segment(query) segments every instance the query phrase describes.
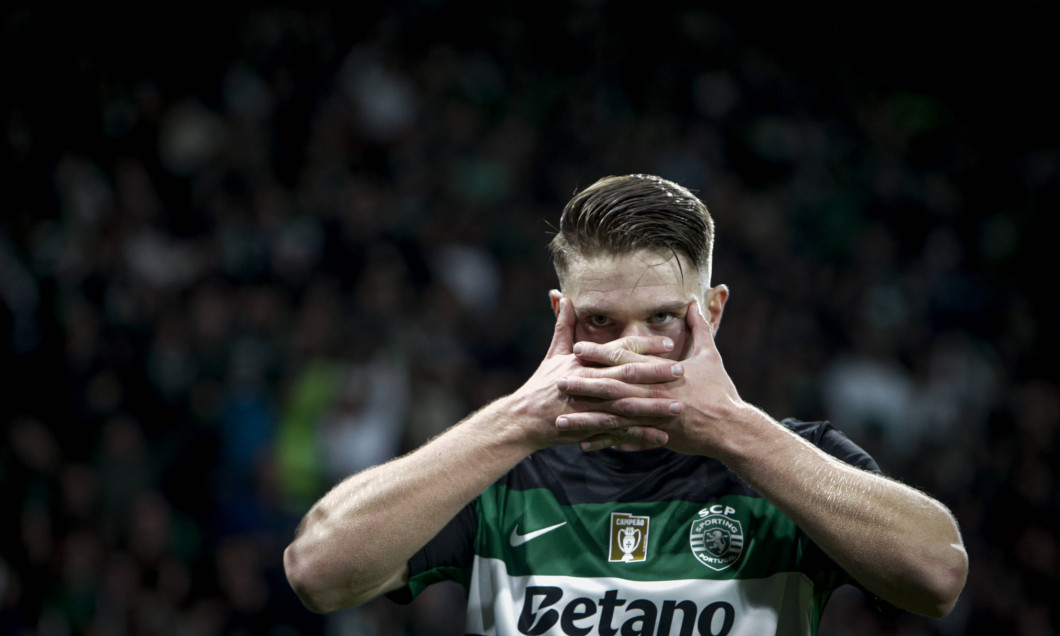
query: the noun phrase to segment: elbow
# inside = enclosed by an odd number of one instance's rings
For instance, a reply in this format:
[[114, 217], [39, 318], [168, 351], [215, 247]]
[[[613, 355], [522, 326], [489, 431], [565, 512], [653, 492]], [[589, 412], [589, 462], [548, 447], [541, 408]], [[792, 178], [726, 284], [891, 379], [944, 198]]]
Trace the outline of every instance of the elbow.
[[943, 618], [952, 612], [966, 583], [969, 567], [969, 559], [956, 521], [951, 515], [947, 515], [949, 524], [923, 551], [913, 551], [909, 556], [920, 552], [916, 562], [909, 562], [909, 566], [919, 573], [917, 580], [919, 593], [915, 602], [907, 609], [934, 619]]
[[404, 580], [396, 576], [388, 578], [372, 574], [371, 565], [347, 560], [338, 563], [329, 553], [320, 553], [303, 545], [301, 541], [297, 539], [284, 550], [283, 560], [285, 573], [289, 585], [307, 609], [318, 614], [329, 613], [364, 603], [396, 587], [392, 582]]
[[894, 562], [886, 581], [878, 581], [879, 586], [866, 585], [867, 589], [884, 601], [898, 609], [937, 619], [947, 616], [954, 608], [965, 585], [968, 571], [968, 557], [962, 543], [958, 540], [934, 551], [924, 552], [911, 551], [903, 555], [902, 559]]
[[327, 571], [323, 563], [319, 563], [295, 541], [285, 549], [283, 559], [285, 574], [289, 585], [307, 609], [315, 613], [322, 614], [339, 610], [355, 604], [357, 600], [346, 598], [342, 595], [339, 588], [330, 582], [321, 574]]
[[968, 561], [967, 556], [962, 548], [960, 561], [949, 570], [940, 587], [933, 613], [929, 614], [934, 618], [941, 618], [947, 616], [954, 608], [965, 585], [968, 571]]
[[968, 571], [968, 561], [967, 554], [962, 545], [954, 544], [949, 558], [935, 565], [931, 572], [925, 575], [926, 584], [920, 595], [919, 602], [911, 609], [930, 618], [936, 619], [945, 617], [953, 610], [965, 585]]
[[289, 585], [307, 609], [316, 613], [325, 613], [339, 608], [331, 608], [326, 602], [326, 594], [322, 594], [322, 588], [314, 578], [313, 573], [314, 569], [309, 565], [309, 560], [298, 547], [296, 543], [292, 543], [284, 550], [283, 561], [285, 573]]
[[940, 619], [946, 617], [953, 609], [957, 600], [957, 596], [939, 596], [932, 598], [926, 598], [918, 605], [910, 608], [911, 611], [931, 619]]

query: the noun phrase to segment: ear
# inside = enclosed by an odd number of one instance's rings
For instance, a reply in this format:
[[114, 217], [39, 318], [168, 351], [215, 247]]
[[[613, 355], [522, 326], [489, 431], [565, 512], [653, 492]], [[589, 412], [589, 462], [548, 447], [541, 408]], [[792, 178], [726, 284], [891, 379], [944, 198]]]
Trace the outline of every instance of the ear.
[[708, 290], [706, 294], [704, 317], [710, 323], [714, 333], [716, 334], [720, 326], [725, 305], [729, 296], [729, 290], [726, 285], [720, 284]]
[[559, 302], [563, 295], [559, 290], [553, 289], [549, 291], [549, 296], [552, 307], [555, 314], [558, 318], [559, 312]]

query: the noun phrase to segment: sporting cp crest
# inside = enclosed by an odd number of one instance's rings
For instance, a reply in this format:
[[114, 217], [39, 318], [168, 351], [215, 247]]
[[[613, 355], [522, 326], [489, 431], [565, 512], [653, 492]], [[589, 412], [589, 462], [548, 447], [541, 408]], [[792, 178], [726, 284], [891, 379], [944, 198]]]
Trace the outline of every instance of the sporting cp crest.
[[644, 562], [647, 557], [648, 535], [650, 517], [646, 516], [638, 516], [626, 513], [611, 513], [609, 562]]
[[743, 552], [744, 534], [741, 522], [731, 516], [737, 512], [732, 507], [719, 504], [715, 504], [698, 512], [699, 517], [690, 526], [690, 543], [693, 554], [701, 563], [717, 571], [728, 568], [739, 559]]

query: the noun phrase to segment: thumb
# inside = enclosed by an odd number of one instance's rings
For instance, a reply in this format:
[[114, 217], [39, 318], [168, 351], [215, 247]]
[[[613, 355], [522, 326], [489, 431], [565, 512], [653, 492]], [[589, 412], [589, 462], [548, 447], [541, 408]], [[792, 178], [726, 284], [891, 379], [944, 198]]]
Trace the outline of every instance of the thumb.
[[693, 344], [693, 348], [698, 349], [707, 341], [712, 341], [714, 337], [714, 330], [713, 326], [706, 318], [701, 309], [698, 299], [691, 301], [686, 312], [686, 323], [692, 336]]
[[552, 340], [546, 357], [572, 354], [572, 349], [574, 342], [574, 313], [568, 298], [559, 298], [558, 303], [557, 319]]

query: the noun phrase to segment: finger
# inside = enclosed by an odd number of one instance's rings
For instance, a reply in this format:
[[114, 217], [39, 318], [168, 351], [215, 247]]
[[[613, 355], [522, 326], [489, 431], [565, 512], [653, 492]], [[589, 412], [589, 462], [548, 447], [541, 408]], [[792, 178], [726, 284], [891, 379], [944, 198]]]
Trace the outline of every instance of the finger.
[[698, 300], [694, 300], [689, 304], [686, 314], [686, 323], [692, 336], [693, 348], [697, 349], [704, 345], [707, 341], [713, 341], [714, 335], [714, 330], [713, 326], [707, 319], [701, 310]]
[[602, 402], [599, 408], [608, 412], [628, 417], [647, 418], [660, 418], [677, 416], [683, 412], [683, 406], [681, 402], [668, 397], [655, 399], [649, 398], [623, 398], [616, 400]]
[[575, 317], [569, 300], [561, 297], [558, 302], [558, 312], [552, 340], [546, 357], [550, 357], [571, 354], [573, 345], [574, 335]]
[[557, 389], [563, 394], [573, 398], [589, 398], [597, 400], [615, 400], [625, 398], [657, 398], [665, 396], [666, 390], [662, 387], [652, 384], [635, 384], [608, 378], [594, 378], [568, 377], [557, 381]]
[[578, 444], [580, 451], [587, 452], [596, 451], [615, 446], [619, 444], [617, 436], [606, 434], [596, 436], [579, 442]]
[[584, 341], [576, 343], [571, 350], [584, 362], [591, 362], [607, 366], [616, 366], [624, 364], [647, 361], [649, 356], [664, 354], [672, 350], [674, 346], [673, 340], [667, 337], [659, 336], [630, 336], [602, 344]]
[[[600, 380], [619, 384], [636, 385], [654, 384], [670, 382], [684, 376], [684, 366], [680, 363], [667, 360], [656, 359], [652, 362], [633, 362], [612, 367], [588, 367], [579, 378], [570, 378], [570, 380], [580, 379], [587, 380]], [[619, 397], [617, 395], [599, 397]], [[562, 386], [560, 390], [568, 390]]]
[[638, 426], [630, 426], [622, 431], [598, 435], [579, 442], [579, 448], [584, 452], [589, 452], [611, 447], [616, 447], [620, 449], [644, 450], [665, 445], [668, 440], [668, 435], [663, 431], [652, 427]]
[[[681, 402], [668, 397], [664, 398], [622, 398], [614, 400], [570, 399], [566, 400], [567, 409], [561, 417], [594, 412], [605, 413], [628, 418], [667, 418], [682, 414], [684, 409]], [[585, 426], [592, 426], [592, 418], [586, 421]]]
[[673, 400], [623, 400], [612, 402], [580, 402], [576, 400], [567, 403], [570, 409], [556, 418], [555, 425], [561, 431], [607, 432], [635, 425], [656, 424], [661, 425], [679, 415], [683, 410], [683, 405]]

